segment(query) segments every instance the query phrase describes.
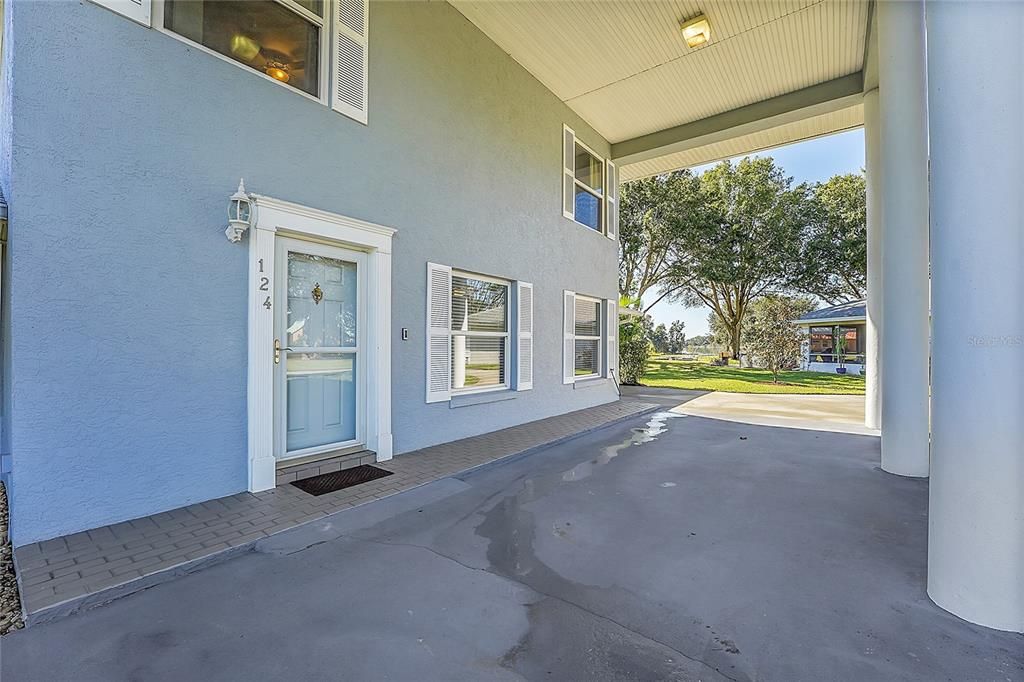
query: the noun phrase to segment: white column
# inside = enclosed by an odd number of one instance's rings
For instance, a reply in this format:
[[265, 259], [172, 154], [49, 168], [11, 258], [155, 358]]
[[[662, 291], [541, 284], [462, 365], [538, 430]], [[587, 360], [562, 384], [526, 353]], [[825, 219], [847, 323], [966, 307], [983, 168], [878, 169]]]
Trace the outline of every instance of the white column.
[[876, 88], [864, 94], [864, 121], [866, 188], [867, 254], [867, 285], [865, 351], [866, 386], [865, 405], [865, 426], [876, 429], [881, 428], [881, 377], [883, 371], [879, 346], [882, 332], [882, 247], [884, 227], [881, 220], [881, 195], [883, 184], [881, 177], [879, 126], [879, 92]]
[[931, 147], [931, 200], [934, 337], [933, 396], [933, 452], [929, 516], [928, 594], [938, 605], [971, 622], [1004, 630], [1024, 632], [1024, 325], [1024, 268], [1024, 78], [1024, 55], [1019, 40], [1024, 31], [1024, 5], [1017, 3], [930, 3], [927, 10]]
[[879, 131], [881, 176], [886, 186], [881, 198], [883, 232], [882, 255], [883, 316], [880, 348], [883, 366], [881, 378], [882, 404], [881, 468], [897, 475], [924, 477], [929, 473], [929, 416], [928, 412], [929, 328], [927, 129], [925, 62], [924, 5], [921, 0], [877, 3], [879, 72]]

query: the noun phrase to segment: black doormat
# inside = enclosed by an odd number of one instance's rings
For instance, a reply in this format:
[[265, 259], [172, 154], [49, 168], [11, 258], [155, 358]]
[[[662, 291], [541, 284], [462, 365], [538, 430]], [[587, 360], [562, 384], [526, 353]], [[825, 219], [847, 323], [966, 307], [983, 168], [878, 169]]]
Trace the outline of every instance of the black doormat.
[[308, 493], [317, 497], [318, 496], [388, 476], [394, 473], [371, 465], [361, 465], [355, 467], [319, 475], [295, 481], [291, 484]]

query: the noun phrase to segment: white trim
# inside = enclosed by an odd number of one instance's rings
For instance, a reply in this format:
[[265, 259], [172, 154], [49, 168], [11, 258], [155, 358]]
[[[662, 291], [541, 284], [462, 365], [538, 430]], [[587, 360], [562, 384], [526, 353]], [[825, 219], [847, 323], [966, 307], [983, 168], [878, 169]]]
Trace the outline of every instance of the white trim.
[[[451, 396], [451, 302], [452, 268], [446, 265], [428, 262], [426, 270], [425, 343], [425, 403], [449, 402]], [[435, 314], [433, 303], [436, 297], [444, 312], [436, 325], [432, 324]], [[441, 344], [437, 349], [431, 349], [435, 343]], [[439, 359], [437, 363], [432, 363], [433, 356]], [[437, 383], [437, 388], [432, 390], [432, 383]], [[432, 350], [437, 350], [437, 354], [432, 354]], [[432, 372], [436, 368], [438, 373]]]
[[94, 4], [103, 7], [132, 20], [146, 27], [150, 26], [152, 13], [151, 0], [91, 0]]
[[837, 318], [800, 319], [794, 322], [800, 326], [825, 326], [823, 325], [833, 326], [837, 324], [844, 324], [855, 323], [866, 324], [866, 317], [841, 317]]
[[[535, 325], [534, 310], [534, 292], [532, 283], [517, 280], [516, 285], [515, 325], [516, 329], [515, 360], [515, 379], [516, 391], [526, 391], [533, 389], [534, 355], [534, 329]], [[529, 379], [524, 379], [524, 367]], [[523, 361], [527, 355], [529, 361]], [[529, 301], [524, 305], [524, 298]], [[524, 354], [524, 348], [529, 349]]]
[[[348, 247], [366, 253], [367, 337], [360, 342], [364, 350], [366, 372], [366, 448], [377, 452], [377, 462], [392, 458], [391, 409], [391, 245], [394, 229], [261, 195], [249, 195], [253, 202], [253, 225], [249, 232], [248, 361], [247, 401], [249, 481], [248, 488], [252, 493], [276, 486], [276, 459], [274, 455], [274, 306], [281, 304], [272, 300], [275, 287], [275, 240], [280, 235]], [[263, 306], [269, 291], [271, 298], [271, 310]], [[265, 276], [269, 290], [260, 290]], [[262, 258], [263, 270], [258, 269]]]

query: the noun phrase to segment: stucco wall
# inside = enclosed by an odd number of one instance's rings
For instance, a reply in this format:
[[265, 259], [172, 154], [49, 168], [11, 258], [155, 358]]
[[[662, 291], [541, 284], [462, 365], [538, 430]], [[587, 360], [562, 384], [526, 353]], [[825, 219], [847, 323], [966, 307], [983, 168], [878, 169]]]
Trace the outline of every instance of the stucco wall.
[[[560, 211], [561, 126], [564, 121], [601, 154], [609, 145], [447, 3], [372, 3], [369, 126], [361, 125], [271, 82], [87, 2], [15, 3], [14, 117], [31, 125], [15, 125], [10, 200], [12, 204], [12, 447], [14, 458], [13, 539], [20, 544], [236, 492], [246, 487], [246, 244], [230, 245], [223, 236], [227, 197], [243, 176], [249, 190], [394, 227], [393, 328], [393, 429], [396, 453], [615, 399], [612, 385], [581, 389], [561, 385], [561, 292], [564, 288], [604, 297], [616, 296], [616, 245], [562, 218]], [[425, 262], [430, 261], [535, 283], [535, 389], [501, 403], [457, 408], [424, 402]], [[410, 340], [400, 341], [400, 328], [410, 328]]]

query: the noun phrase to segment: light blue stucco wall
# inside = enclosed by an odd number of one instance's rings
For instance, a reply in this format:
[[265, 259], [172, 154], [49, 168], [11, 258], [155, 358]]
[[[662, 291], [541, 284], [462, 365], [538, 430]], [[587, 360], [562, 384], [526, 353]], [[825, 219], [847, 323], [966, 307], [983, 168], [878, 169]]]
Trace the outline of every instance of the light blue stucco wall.
[[[616, 244], [561, 217], [561, 128], [564, 121], [601, 154], [609, 145], [447, 3], [371, 3], [370, 102], [368, 127], [155, 30], [147, 29], [88, 2], [21, 2], [12, 6], [15, 40], [13, 156], [8, 178], [12, 210], [11, 309], [13, 500], [13, 540], [21, 544], [237, 492], [246, 488], [246, 242], [232, 246], [223, 236], [227, 198], [243, 176], [248, 190], [394, 227], [393, 280], [393, 431], [396, 454], [615, 399], [610, 383], [579, 390], [561, 383], [561, 293], [564, 288], [607, 298], [616, 297]], [[424, 402], [425, 262], [429, 261], [535, 283], [535, 388], [504, 402], [457, 408]], [[400, 328], [410, 328], [410, 341], [399, 340]]]

